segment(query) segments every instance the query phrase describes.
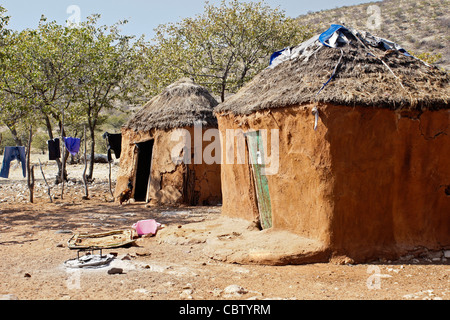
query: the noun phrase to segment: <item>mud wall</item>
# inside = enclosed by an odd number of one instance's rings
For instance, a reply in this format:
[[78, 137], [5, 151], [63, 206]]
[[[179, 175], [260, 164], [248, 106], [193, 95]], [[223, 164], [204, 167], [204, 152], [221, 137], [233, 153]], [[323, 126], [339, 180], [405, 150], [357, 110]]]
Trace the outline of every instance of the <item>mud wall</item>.
[[[165, 131], [159, 130], [154, 130], [150, 132], [137, 132], [127, 129], [122, 129], [122, 152], [115, 193], [116, 198], [127, 188], [128, 180], [134, 183], [137, 167], [137, 152], [135, 143], [144, 142], [154, 138], [153, 160], [151, 166], [151, 177], [148, 191], [149, 203], [156, 205], [168, 205], [191, 204], [186, 197], [192, 194], [192, 198], [196, 200], [195, 205], [217, 204], [221, 202], [220, 164], [194, 164], [194, 128], [183, 128]], [[189, 171], [192, 180], [186, 180]], [[186, 164], [190, 156], [192, 164]], [[185, 151], [191, 155], [185, 156]], [[208, 143], [204, 142], [202, 148]], [[173, 158], [179, 158], [174, 162]]]
[[[332, 249], [335, 253], [349, 256], [356, 260], [363, 260], [381, 256], [397, 256], [421, 246], [431, 249], [450, 247], [450, 127], [450, 112], [445, 110], [415, 114], [378, 108], [352, 107], [321, 105], [318, 129], [314, 131], [314, 117], [311, 104], [255, 113], [248, 116], [219, 116], [219, 125], [224, 141], [222, 151], [226, 152], [226, 129], [279, 129], [280, 142], [279, 147], [280, 161], [278, 174], [268, 177], [274, 228], [287, 230], [303, 236], [319, 240]], [[257, 213], [252, 196], [248, 165], [224, 164], [222, 168], [223, 214], [252, 220]]]
[[331, 228], [333, 232], [331, 242], [335, 250], [359, 259], [367, 259], [381, 255], [395, 257], [418, 247], [424, 247], [430, 249], [441, 249], [450, 246], [450, 196], [445, 192], [450, 184], [450, 110], [415, 112], [395, 112], [387, 109], [338, 107], [325, 107], [320, 118], [329, 131], [325, 138], [329, 142], [333, 175], [335, 182], [333, 196], [334, 210]]
[[[328, 143], [324, 138], [326, 131], [323, 126], [317, 131], [313, 130], [314, 118], [307, 106], [298, 108], [285, 108], [274, 111], [258, 112], [248, 116], [235, 117], [231, 116], [219, 116], [219, 127], [222, 137], [224, 163], [222, 169], [223, 214], [232, 217], [239, 217], [249, 220], [254, 220], [258, 215], [255, 192], [248, 163], [248, 154], [245, 155], [245, 164], [237, 164], [237, 137], [234, 142], [234, 150], [227, 141], [227, 129], [241, 130], [245, 132], [251, 129], [266, 129], [268, 133], [267, 145], [266, 149], [269, 158], [271, 154], [271, 129], [279, 129], [279, 164], [278, 173], [267, 176], [271, 201], [273, 228], [287, 230], [306, 237], [320, 240], [325, 243], [329, 242], [330, 233], [329, 228], [332, 209], [331, 197], [333, 178], [330, 171], [331, 162]], [[226, 160], [229, 154], [234, 151], [235, 155], [235, 165]]]

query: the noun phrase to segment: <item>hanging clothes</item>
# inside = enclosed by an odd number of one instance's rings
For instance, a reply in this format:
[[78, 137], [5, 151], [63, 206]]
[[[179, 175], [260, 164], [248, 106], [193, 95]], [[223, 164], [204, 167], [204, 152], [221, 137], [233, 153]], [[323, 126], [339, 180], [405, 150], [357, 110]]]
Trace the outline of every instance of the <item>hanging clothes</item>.
[[81, 139], [77, 138], [68, 137], [64, 137], [64, 141], [66, 149], [68, 150], [70, 154], [74, 156], [75, 155], [79, 152], [81, 143]]
[[119, 159], [121, 155], [122, 135], [123, 134], [111, 134], [107, 132], [105, 132], [102, 137], [107, 140], [108, 146], [107, 156], [108, 154], [108, 161], [111, 162], [112, 160], [111, 154], [111, 150], [113, 150], [115, 155], [116, 159]]
[[11, 161], [15, 160], [20, 161], [22, 165], [23, 177], [26, 177], [26, 151], [25, 147], [21, 146], [18, 146], [14, 147], [5, 147], [4, 152], [4, 156], [2, 166], [0, 173], [0, 177], [4, 178], [8, 178], [9, 177], [10, 165]]
[[55, 139], [47, 141], [48, 145], [49, 156], [49, 160], [56, 160], [60, 158], [60, 142], [59, 138], [55, 138]]

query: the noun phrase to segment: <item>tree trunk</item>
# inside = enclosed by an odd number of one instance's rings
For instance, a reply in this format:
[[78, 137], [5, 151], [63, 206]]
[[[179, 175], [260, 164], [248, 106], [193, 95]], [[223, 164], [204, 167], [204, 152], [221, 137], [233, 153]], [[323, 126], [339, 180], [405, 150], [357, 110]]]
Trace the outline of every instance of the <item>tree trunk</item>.
[[[46, 124], [47, 132], [49, 136], [49, 139], [52, 140], [54, 139], [51, 122], [50, 121], [49, 117], [46, 115], [44, 115], [44, 119]], [[62, 182], [61, 178], [62, 174], [62, 163], [60, 159], [56, 159], [55, 161], [56, 161], [58, 169], [55, 182], [58, 184]], [[67, 172], [68, 171], [64, 170], [64, 176], [66, 180], [67, 178]], [[64, 143], [64, 141], [60, 141], [60, 143]]]
[[23, 144], [21, 140], [18, 136], [17, 132], [14, 126], [8, 126], [8, 128], [10, 131], [12, 135], [16, 146], [22, 146]]
[[94, 128], [90, 126], [90, 133], [91, 143], [90, 156], [89, 171], [87, 177], [88, 180], [91, 181], [93, 180], [94, 161], [95, 157], [95, 128]]

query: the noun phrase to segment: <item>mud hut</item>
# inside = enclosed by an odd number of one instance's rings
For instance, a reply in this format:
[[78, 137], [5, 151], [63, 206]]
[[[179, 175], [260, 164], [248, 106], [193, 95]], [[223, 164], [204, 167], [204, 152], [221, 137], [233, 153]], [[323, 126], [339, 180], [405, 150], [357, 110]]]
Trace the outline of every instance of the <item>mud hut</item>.
[[116, 199], [131, 185], [131, 197], [139, 202], [143, 201], [157, 205], [213, 205], [221, 202], [220, 164], [208, 164], [202, 161], [201, 155], [206, 146], [202, 139], [204, 132], [212, 128], [217, 128], [217, 120], [213, 113], [213, 109], [218, 103], [206, 89], [196, 84], [190, 79], [182, 79], [165, 88], [162, 93], [154, 97], [139, 111], [134, 115], [122, 129], [122, 152], [115, 193]]
[[331, 256], [350, 257], [357, 262], [382, 257], [396, 257], [419, 248], [438, 250], [450, 247], [450, 141], [449, 74], [413, 57], [395, 43], [341, 25], [333, 25], [330, 29], [295, 47], [286, 49], [274, 54], [268, 67], [237, 93], [215, 109], [223, 142], [222, 188], [223, 198], [223, 215], [253, 220], [260, 224], [262, 229], [285, 230], [321, 242]]

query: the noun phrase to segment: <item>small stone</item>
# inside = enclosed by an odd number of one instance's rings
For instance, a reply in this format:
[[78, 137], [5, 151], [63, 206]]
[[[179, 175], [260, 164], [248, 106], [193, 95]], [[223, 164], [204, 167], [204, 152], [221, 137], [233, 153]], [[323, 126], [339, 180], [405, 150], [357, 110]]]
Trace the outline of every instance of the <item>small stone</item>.
[[149, 294], [148, 290], [142, 288], [140, 289], [135, 289], [134, 292], [136, 293]]
[[244, 288], [238, 285], [231, 285], [227, 287], [226, 287], [223, 292], [225, 296], [237, 296], [245, 294], [249, 291], [245, 289]]
[[0, 295], [0, 300], [19, 300], [15, 295], [11, 294], [7, 294], [3, 295]]
[[211, 290], [212, 295], [215, 297], [220, 297], [223, 291], [221, 289], [217, 288], [215, 288], [215, 290], [214, 288], [212, 292]]
[[183, 290], [180, 295], [180, 299], [193, 299], [192, 295], [193, 291], [192, 289], [186, 289], [188, 290]]
[[111, 275], [116, 274], [121, 274], [123, 273], [123, 269], [121, 268], [112, 268], [110, 269], [109, 269], [107, 273]]
[[144, 257], [145, 256], [151, 256], [151, 252], [148, 251], [144, 249], [145, 250], [138, 250], [135, 252], [136, 256]]
[[446, 258], [450, 258], [450, 250], [445, 250], [444, 253], [444, 257]]
[[192, 289], [192, 284], [188, 283], [181, 288], [183, 289]]
[[27, 273], [25, 273], [24, 276], [26, 278], [31, 278], [31, 274]]
[[[434, 261], [440, 260], [442, 256], [442, 252], [441, 251], [437, 251], [435, 252], [430, 252], [428, 253], [428, 257]], [[438, 260], [435, 260], [436, 259]]]
[[59, 230], [55, 231], [55, 234], [70, 234], [74, 233], [70, 230]]

